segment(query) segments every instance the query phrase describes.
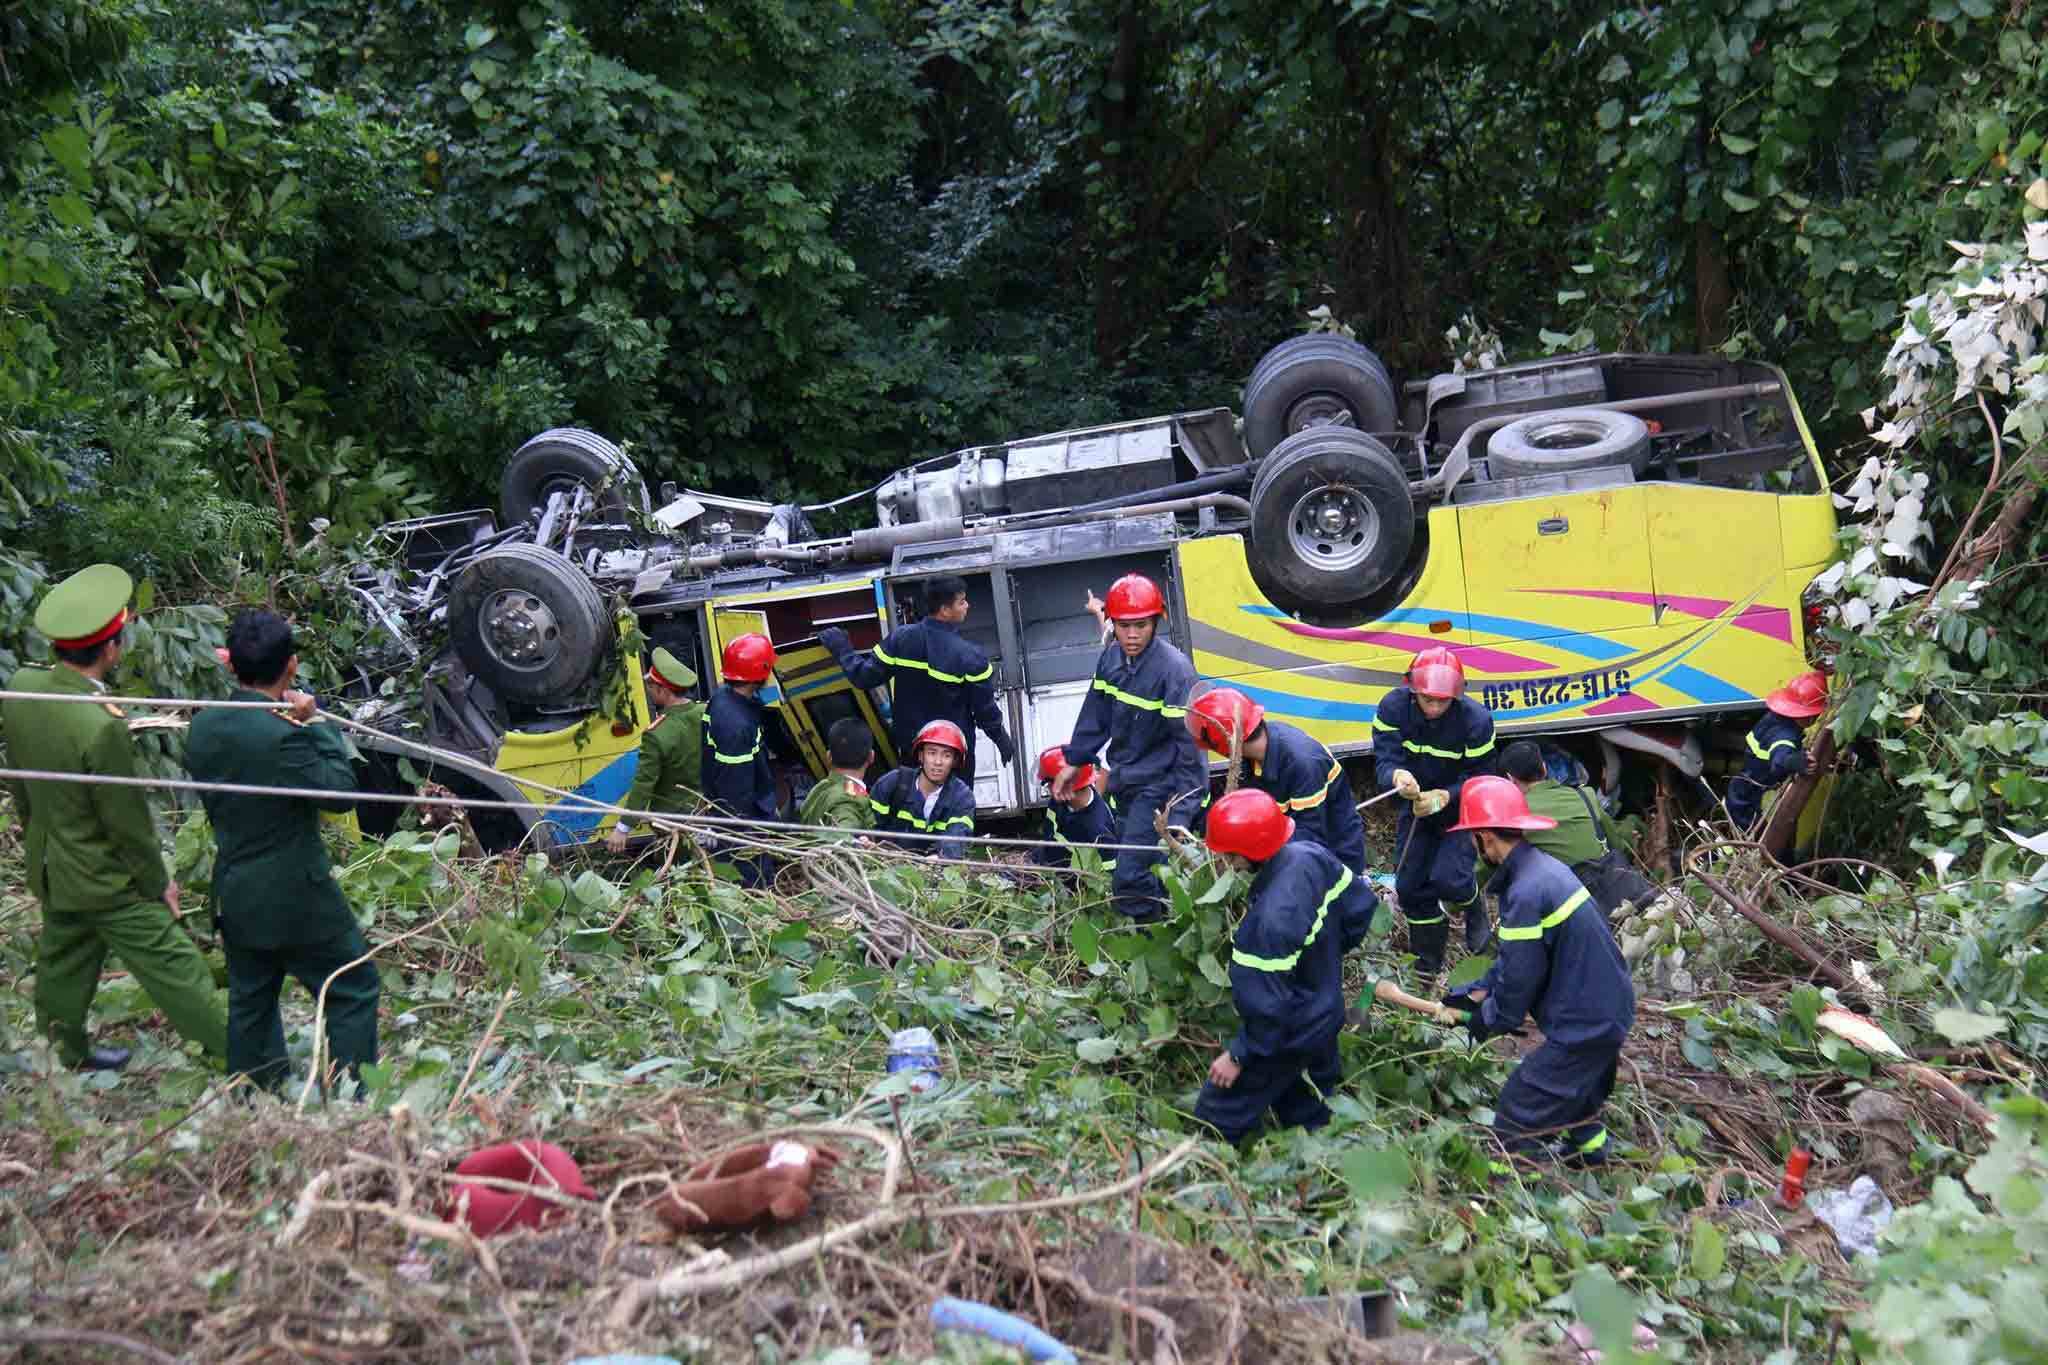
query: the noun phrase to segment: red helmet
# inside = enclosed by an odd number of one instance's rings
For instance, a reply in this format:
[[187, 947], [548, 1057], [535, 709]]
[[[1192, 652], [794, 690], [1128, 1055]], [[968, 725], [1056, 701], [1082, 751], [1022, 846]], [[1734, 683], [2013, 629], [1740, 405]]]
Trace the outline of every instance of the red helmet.
[[1263, 707], [1242, 692], [1227, 688], [1216, 688], [1205, 692], [1190, 704], [1186, 718], [1187, 727], [1198, 745], [1220, 755], [1229, 756], [1234, 741], [1240, 744], [1259, 728], [1263, 720]]
[[1164, 599], [1157, 585], [1147, 577], [1136, 574], [1128, 574], [1116, 580], [1109, 589], [1105, 601], [1105, 612], [1111, 621], [1144, 620], [1164, 615], [1166, 610]]
[[776, 653], [772, 643], [767, 636], [757, 633], [749, 633], [735, 638], [724, 647], [721, 662], [722, 673], [727, 680], [752, 683], [764, 682], [768, 680], [776, 662]]
[[1452, 698], [1461, 694], [1466, 683], [1462, 662], [1451, 649], [1441, 646], [1432, 646], [1416, 652], [1407, 672], [1408, 682], [1415, 692], [1434, 698]]
[[[1052, 783], [1067, 764], [1062, 746], [1053, 746], [1043, 751], [1038, 760], [1039, 780], [1043, 783]], [[1075, 780], [1076, 787], [1093, 785], [1095, 777], [1095, 769], [1092, 764], [1079, 766]]]
[[1770, 711], [1789, 718], [1804, 719], [1818, 715], [1826, 708], [1828, 687], [1826, 676], [1817, 671], [1809, 671], [1793, 677], [1782, 687], [1770, 693], [1766, 699], [1766, 705]]
[[965, 737], [956, 725], [947, 720], [933, 720], [922, 727], [917, 734], [912, 746], [912, 755], [916, 755], [917, 750], [927, 744], [935, 744], [951, 748], [962, 761], [967, 757], [967, 747]]
[[1225, 795], [1210, 808], [1206, 823], [1206, 844], [1213, 853], [1238, 854], [1257, 862], [1269, 860], [1289, 839], [1295, 830], [1295, 822], [1270, 795], [1256, 789], [1244, 788]]
[[1462, 786], [1458, 823], [1451, 827], [1453, 831], [1490, 829], [1542, 830], [1556, 827], [1557, 820], [1531, 813], [1522, 790], [1509, 778], [1494, 776], [1479, 776], [1466, 779]]

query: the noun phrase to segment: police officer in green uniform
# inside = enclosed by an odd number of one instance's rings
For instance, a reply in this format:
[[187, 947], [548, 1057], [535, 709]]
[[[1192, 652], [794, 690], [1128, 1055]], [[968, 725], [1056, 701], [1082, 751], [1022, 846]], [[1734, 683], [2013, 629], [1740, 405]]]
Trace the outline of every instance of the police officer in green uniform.
[[[663, 814], [684, 811], [699, 804], [704, 704], [690, 699], [699, 676], [666, 648], [655, 648], [644, 680], [650, 705], [659, 712], [642, 734], [634, 781], [622, 804], [629, 810]], [[607, 848], [614, 853], [626, 852], [632, 819], [621, 816], [606, 840]]]
[[240, 684], [231, 699], [246, 702], [284, 702], [288, 712], [226, 707], [201, 710], [187, 733], [187, 767], [197, 781], [320, 790], [330, 798], [203, 792], [217, 847], [213, 888], [229, 976], [228, 1069], [273, 1089], [286, 1082], [289, 1066], [278, 999], [287, 976], [295, 977], [316, 999], [325, 985], [325, 1027], [330, 1057], [350, 1074], [377, 1059], [378, 972], [367, 960], [365, 939], [333, 875], [320, 835], [320, 812], [351, 810], [357, 784], [348, 746], [337, 727], [319, 718], [314, 697], [291, 689], [299, 664], [291, 626], [273, 611], [255, 610], [237, 614], [228, 633], [229, 663]]
[[[141, 787], [11, 779], [7, 785], [25, 827], [27, 884], [44, 911], [33, 997], [38, 1026], [67, 1066], [118, 1070], [130, 1060], [130, 1050], [88, 1046], [85, 1025], [105, 958], [112, 951], [180, 1033], [216, 1056], [225, 1052], [224, 1024], [208, 966], [193, 942], [174, 921], [180, 890], [167, 873], [145, 792]], [[133, 580], [119, 566], [98, 563], [67, 578], [50, 591], [35, 613], [34, 626], [51, 640], [57, 662], [52, 666], [24, 666], [8, 682], [8, 690], [75, 697], [105, 695], [107, 677], [120, 661]], [[131, 778], [139, 775], [137, 754], [120, 710], [112, 704], [10, 700], [0, 705], [0, 724], [12, 768]]]
[[800, 806], [797, 818], [799, 823], [810, 826], [870, 831], [873, 826], [873, 814], [865, 774], [873, 755], [874, 743], [872, 734], [862, 719], [845, 717], [833, 723], [827, 736], [833, 770], [809, 790]]

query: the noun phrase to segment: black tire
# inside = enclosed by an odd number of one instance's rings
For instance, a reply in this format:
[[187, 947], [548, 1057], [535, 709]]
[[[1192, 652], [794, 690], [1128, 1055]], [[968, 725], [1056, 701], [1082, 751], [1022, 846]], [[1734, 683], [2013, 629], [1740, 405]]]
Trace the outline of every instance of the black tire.
[[501, 478], [501, 514], [507, 526], [523, 524], [545, 506], [552, 492], [581, 485], [592, 490], [596, 497], [598, 519], [623, 522], [630, 511], [646, 516], [652, 511], [647, 486], [634, 465], [614, 443], [594, 433], [573, 427], [547, 430], [526, 441], [508, 459]]
[[1523, 416], [1493, 432], [1487, 439], [1487, 454], [1492, 475], [1496, 478], [1550, 474], [1628, 464], [1639, 474], [1647, 467], [1652, 449], [1647, 425], [1633, 414], [1600, 409], [1562, 409]]
[[486, 552], [461, 571], [449, 593], [447, 618], [452, 642], [467, 668], [500, 698], [525, 704], [565, 701], [589, 680], [607, 651], [609, 632], [604, 603], [595, 585], [578, 567], [554, 552], [533, 545], [509, 544]]
[[1391, 580], [1407, 559], [1415, 534], [1414, 507], [1404, 472], [1391, 452], [1374, 437], [1346, 427], [1314, 427], [1285, 438], [1260, 464], [1252, 492], [1251, 564], [1256, 582], [1277, 605], [1294, 610], [1337, 606], [1364, 599]]
[[1245, 445], [1253, 458], [1263, 458], [1289, 436], [1320, 425], [1347, 426], [1365, 432], [1391, 432], [1399, 427], [1395, 392], [1385, 367], [1369, 349], [1340, 335], [1312, 335], [1292, 339], [1270, 350], [1254, 369], [1243, 393]]
[[1315, 354], [1323, 356], [1348, 356], [1373, 369], [1392, 386], [1391, 373], [1375, 352], [1352, 339], [1338, 334], [1317, 332], [1300, 335], [1277, 344], [1268, 350], [1256, 364], [1247, 381], [1247, 388], [1257, 384], [1278, 364], [1305, 354]]

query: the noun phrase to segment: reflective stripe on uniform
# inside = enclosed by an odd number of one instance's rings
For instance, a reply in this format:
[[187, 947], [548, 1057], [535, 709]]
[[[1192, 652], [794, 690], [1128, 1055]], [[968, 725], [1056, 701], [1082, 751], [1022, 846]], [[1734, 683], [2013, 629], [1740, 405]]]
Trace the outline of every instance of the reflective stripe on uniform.
[[1381, 720], [1377, 714], [1373, 717], [1371, 728], [1376, 731], [1391, 733], [1398, 733], [1399, 727]]
[[1578, 907], [1590, 899], [1589, 892], [1582, 887], [1536, 925], [1521, 927], [1509, 927], [1504, 925], [1498, 930], [1501, 941], [1527, 941], [1540, 939], [1545, 932], [1565, 922]]
[[742, 764], [751, 762], [760, 751], [761, 745], [758, 738], [753, 748], [744, 754], [730, 756], [718, 751], [716, 743], [707, 734], [706, 742], [716, 760], [722, 763], [733, 764]]
[[1407, 923], [1411, 926], [1423, 926], [1439, 924], [1445, 922], [1445, 915], [1441, 911], [1433, 916], [1424, 917], [1411, 915], [1407, 917]]
[[909, 658], [898, 658], [889, 654], [878, 645], [872, 652], [877, 661], [891, 667], [924, 671], [936, 680], [952, 684], [988, 681], [992, 676], [992, 664], [973, 674], [959, 675], [947, 673], [934, 667], [927, 661]]
[[1330, 791], [1343, 777], [1343, 770], [1341, 764], [1333, 760], [1328, 781], [1324, 787], [1313, 794], [1278, 802], [1282, 809], [1288, 811], [1301, 811], [1317, 808], [1325, 802]]
[[1098, 676], [1093, 682], [1093, 688], [1106, 694], [1114, 700], [1141, 710], [1156, 712], [1168, 719], [1184, 719], [1187, 714], [1186, 707], [1168, 705], [1165, 701], [1143, 698], [1126, 692]]
[[870, 797], [870, 805], [875, 812], [898, 819], [921, 831], [943, 830], [961, 824], [970, 832], [975, 828], [972, 816], [958, 816], [937, 822], [929, 822], [904, 810], [892, 807]]
[[1401, 747], [1411, 752], [1451, 760], [1464, 760], [1480, 758], [1493, 751], [1496, 743], [1490, 738], [1480, 747], [1463, 750], [1446, 750], [1404, 739]]
[[1758, 759], [1768, 762], [1778, 747], [1796, 747], [1796, 742], [1791, 739], [1779, 739], [1767, 747], [1760, 745], [1753, 732], [1745, 735], [1746, 742], [1751, 753]]
[[1307, 950], [1316, 940], [1325, 922], [1330, 906], [1350, 885], [1354, 878], [1348, 867], [1323, 899], [1300, 949], [1284, 958], [1265, 958], [1233, 948], [1232, 959], [1234, 964], [1261, 971], [1278, 972], [1291, 971], [1297, 964], [1302, 952]]
[[1590, 1153], [1604, 1148], [1608, 1139], [1608, 1131], [1602, 1126], [1595, 1135], [1580, 1145], [1577, 1150], [1581, 1153]]

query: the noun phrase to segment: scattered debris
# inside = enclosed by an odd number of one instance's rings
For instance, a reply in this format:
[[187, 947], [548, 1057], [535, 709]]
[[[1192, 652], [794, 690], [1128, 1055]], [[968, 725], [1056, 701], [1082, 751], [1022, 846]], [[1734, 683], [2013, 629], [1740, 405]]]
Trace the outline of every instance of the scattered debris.
[[1891, 1202], [1872, 1178], [1866, 1174], [1857, 1178], [1846, 1191], [1831, 1190], [1814, 1193], [1808, 1201], [1814, 1217], [1832, 1230], [1844, 1255], [1876, 1255], [1878, 1236], [1889, 1223], [1894, 1211]]

